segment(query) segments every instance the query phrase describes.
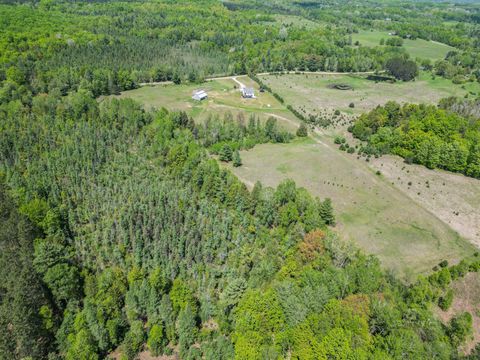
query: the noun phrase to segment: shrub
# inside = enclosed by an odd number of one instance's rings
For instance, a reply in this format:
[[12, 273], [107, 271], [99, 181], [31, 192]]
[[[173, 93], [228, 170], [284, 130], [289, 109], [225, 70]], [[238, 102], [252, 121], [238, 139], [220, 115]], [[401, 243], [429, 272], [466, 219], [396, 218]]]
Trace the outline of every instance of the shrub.
[[448, 289], [448, 290], [444, 295], [439, 298], [438, 304], [440, 308], [444, 311], [447, 311], [450, 307], [452, 303], [454, 298], [454, 294], [452, 289]]
[[296, 135], [299, 137], [306, 137], [308, 135], [308, 131], [306, 126], [303, 122], [299, 127], [296, 132]]

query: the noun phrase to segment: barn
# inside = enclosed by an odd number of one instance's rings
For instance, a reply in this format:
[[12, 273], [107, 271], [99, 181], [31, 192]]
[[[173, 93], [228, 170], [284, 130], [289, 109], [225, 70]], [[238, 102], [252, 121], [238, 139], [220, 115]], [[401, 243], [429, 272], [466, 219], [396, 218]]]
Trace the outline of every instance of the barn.
[[194, 100], [201, 101], [208, 98], [208, 97], [207, 93], [203, 90], [197, 90], [193, 93], [192, 97]]

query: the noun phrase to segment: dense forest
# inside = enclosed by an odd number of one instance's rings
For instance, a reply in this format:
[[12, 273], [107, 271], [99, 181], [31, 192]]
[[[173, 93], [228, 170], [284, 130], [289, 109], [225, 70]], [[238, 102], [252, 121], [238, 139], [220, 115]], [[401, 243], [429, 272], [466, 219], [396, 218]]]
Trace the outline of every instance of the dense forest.
[[[479, 8], [474, 4], [459, 5], [463, 12], [452, 11], [441, 3], [429, 20], [417, 11], [429, 8], [423, 3], [371, 1], [347, 1], [156, 1], [64, 1], [46, 0], [0, 3], [0, 267], [0, 359], [102, 359], [108, 356], [133, 360], [143, 351], [189, 359], [467, 359], [458, 348], [472, 334], [472, 316], [467, 312], [456, 315], [445, 325], [431, 312], [434, 305], [448, 310], [452, 302], [451, 282], [480, 269], [478, 253], [451, 267], [445, 262], [409, 285], [382, 269], [378, 259], [343, 241], [335, 230], [335, 204], [328, 198], [318, 199], [289, 179], [272, 189], [257, 182], [250, 191], [228, 168], [243, 165], [238, 151], [266, 143], [286, 143], [296, 138], [271, 119], [262, 122], [256, 116], [212, 116], [202, 123], [182, 112], [163, 109], [146, 110], [133, 100], [101, 97], [154, 81], [201, 83], [208, 76], [293, 70], [357, 72], [387, 70], [393, 58], [402, 60], [415, 76], [421, 62], [410, 58], [401, 46], [367, 48], [351, 44], [351, 35], [366, 26], [393, 29], [401, 35], [443, 41], [459, 49], [442, 61], [453, 71], [440, 74], [437, 64], [430, 69], [441, 76], [460, 75], [477, 82]], [[480, 177], [480, 154], [476, 103], [449, 99], [438, 107], [388, 104], [362, 116], [351, 131], [378, 153], [394, 152], [416, 162]], [[312, 29], [279, 23], [275, 15], [300, 16], [326, 25]], [[440, 19], [460, 22], [449, 29], [437, 26]], [[301, 126], [295, 136], [307, 136], [307, 127]], [[385, 12], [400, 21], [385, 23]], [[479, 358], [479, 347], [468, 357]]]
[[[2, 105], [2, 137], [1, 154], [3, 174], [1, 244], [2, 306], [0, 321], [7, 336], [0, 345], [3, 358], [59, 356], [69, 359], [91, 359], [103, 357], [119, 347], [123, 357], [133, 359], [144, 345], [154, 354], [170, 353], [178, 349], [182, 358], [242, 359], [290, 357], [299, 359], [318, 358], [399, 358], [407, 352], [410, 358], [451, 358], [472, 327], [468, 313], [453, 319], [447, 328], [432, 316], [428, 304], [440, 301], [451, 279], [479, 269], [480, 261], [465, 262], [451, 268], [445, 267], [409, 288], [383, 273], [377, 259], [341, 242], [327, 226], [335, 223], [331, 201], [316, 199], [288, 180], [274, 190], [257, 184], [251, 191], [209, 157], [203, 132], [182, 113], [147, 113], [131, 100], [97, 102], [79, 92], [65, 97], [44, 96], [36, 98], [30, 112], [18, 102]], [[221, 134], [248, 133], [248, 125], [237, 124], [237, 131], [224, 131], [224, 121], [211, 120]], [[265, 129], [251, 121], [249, 130], [265, 134]], [[236, 138], [223, 135], [218, 142]]]

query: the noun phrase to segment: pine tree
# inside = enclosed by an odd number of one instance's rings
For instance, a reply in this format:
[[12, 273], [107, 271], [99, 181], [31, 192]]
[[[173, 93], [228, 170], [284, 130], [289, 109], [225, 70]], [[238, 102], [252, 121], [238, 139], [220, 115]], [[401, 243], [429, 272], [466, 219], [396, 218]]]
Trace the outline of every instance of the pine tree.
[[183, 359], [188, 351], [191, 345], [195, 342], [197, 333], [196, 323], [195, 319], [195, 315], [190, 306], [188, 304], [184, 309], [180, 311], [178, 319], [178, 329], [180, 352]]
[[334, 217], [332, 204], [330, 198], [326, 198], [321, 204], [319, 210], [321, 218], [324, 220], [327, 225], [331, 225], [334, 226], [335, 224], [335, 217]]
[[242, 161], [238, 150], [235, 150], [234, 154], [233, 152], [233, 165], [234, 167], [238, 167], [242, 165]]
[[219, 158], [221, 161], [228, 162], [232, 160], [233, 152], [231, 147], [227, 144], [225, 144], [221, 149]]

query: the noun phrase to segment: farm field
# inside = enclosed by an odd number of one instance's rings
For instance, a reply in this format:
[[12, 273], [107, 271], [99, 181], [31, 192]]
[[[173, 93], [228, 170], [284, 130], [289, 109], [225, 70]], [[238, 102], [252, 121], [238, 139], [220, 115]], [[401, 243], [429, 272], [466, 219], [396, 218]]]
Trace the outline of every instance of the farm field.
[[265, 144], [241, 153], [243, 163], [242, 167], [232, 169], [237, 176], [251, 186], [257, 181], [269, 186], [274, 186], [287, 178], [292, 178], [298, 186], [302, 186], [321, 198], [330, 197], [335, 205], [338, 222], [338, 230], [344, 239], [354, 242], [367, 252], [378, 255], [384, 265], [406, 279], [413, 279], [418, 272], [427, 272], [442, 259], [454, 261], [473, 253], [474, 247], [429, 211], [411, 199], [382, 176], [378, 176], [366, 163], [335, 149], [329, 138], [316, 135], [314, 139], [298, 141], [288, 144]]
[[[448, 45], [432, 41], [428, 41], [421, 39], [409, 40], [411, 39], [404, 39], [403, 46], [413, 59], [417, 58], [428, 59], [432, 61], [443, 59], [449, 51], [455, 50], [455, 48]], [[358, 40], [361, 46], [371, 47], [380, 46], [380, 40], [382, 39], [387, 40], [390, 36], [388, 32], [363, 30], [356, 34], [352, 34], [352, 40], [354, 44]]]
[[303, 28], [310, 30], [325, 26], [325, 24], [324, 24], [307, 19], [303, 17], [292, 15], [277, 14], [275, 17], [276, 22], [282, 25], [286, 26], [290, 26]]
[[[261, 79], [283, 97], [288, 104], [293, 104], [296, 109], [304, 110], [307, 114], [316, 112], [321, 109], [340, 110], [347, 113], [359, 114], [392, 100], [399, 102], [422, 103], [437, 103], [440, 99], [451, 96], [463, 97], [466, 93], [480, 94], [480, 83], [467, 83], [463, 85], [455, 85], [449, 80], [438, 77], [434, 79], [426, 73], [421, 73], [418, 79], [413, 82], [398, 82], [394, 83], [380, 82], [369, 80], [362, 76], [352, 75], [324, 75], [304, 74], [262, 75]], [[333, 84], [347, 84], [354, 90], [341, 90], [329, 88]], [[349, 107], [350, 103], [354, 103], [354, 108]]]
[[[209, 116], [217, 114], [221, 117], [228, 112], [235, 116], [241, 113], [247, 116], [254, 114], [263, 119], [273, 116], [277, 117], [280, 123], [285, 129], [294, 131], [298, 127], [296, 118], [270, 94], [266, 92], [260, 94], [258, 85], [247, 76], [238, 76], [237, 80], [246, 86], [255, 88], [255, 99], [242, 99], [239, 89], [239, 83], [230, 78], [217, 79], [200, 84], [161, 85], [145, 86], [134, 90], [126, 91], [115, 97], [122, 98], [131, 98], [144, 104], [146, 108], [155, 108], [166, 107], [170, 110], [181, 110], [185, 111], [199, 121], [205, 120]], [[208, 99], [201, 101], [192, 100], [192, 93], [197, 89], [204, 89], [208, 94]]]

